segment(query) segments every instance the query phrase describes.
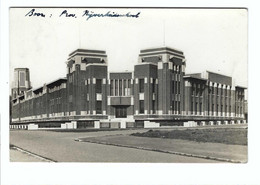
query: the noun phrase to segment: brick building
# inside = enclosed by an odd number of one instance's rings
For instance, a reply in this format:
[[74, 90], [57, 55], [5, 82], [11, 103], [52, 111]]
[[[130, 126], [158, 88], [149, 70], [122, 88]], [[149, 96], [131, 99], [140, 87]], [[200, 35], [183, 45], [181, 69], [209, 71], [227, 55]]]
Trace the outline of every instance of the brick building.
[[[245, 122], [244, 114], [245, 110], [245, 88], [240, 86], [235, 86], [230, 77], [207, 71], [202, 73], [190, 74], [185, 74], [186, 61], [183, 52], [178, 50], [167, 47], [141, 50], [133, 72], [127, 72], [109, 73], [107, 70], [107, 56], [105, 51], [78, 49], [71, 53], [68, 58], [67, 65], [67, 74], [66, 78], [61, 78], [36, 89], [31, 89], [29, 81], [29, 70], [21, 68], [15, 69], [15, 73], [25, 71], [25, 76], [21, 75], [19, 79], [15, 77], [15, 84], [20, 84], [12, 87], [12, 115], [11, 128], [28, 128], [28, 126], [33, 124], [39, 127], [84, 128], [92, 127], [95, 128], [117, 128], [140, 127], [155, 127], [167, 125], [182, 125], [186, 126], [232, 124]], [[21, 89], [21, 84], [27, 84], [26, 89]], [[25, 83], [21, 82], [21, 79], [26, 79]]]

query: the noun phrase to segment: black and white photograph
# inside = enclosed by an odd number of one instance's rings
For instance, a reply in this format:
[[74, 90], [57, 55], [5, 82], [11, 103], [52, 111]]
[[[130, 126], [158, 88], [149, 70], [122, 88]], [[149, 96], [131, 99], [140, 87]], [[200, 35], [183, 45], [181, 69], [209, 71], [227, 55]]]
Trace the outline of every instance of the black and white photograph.
[[10, 68], [9, 72], [10, 86], [10, 162], [78, 162], [87, 163], [91, 162], [128, 163], [248, 163], [248, 63], [247, 58], [248, 37], [248, 10], [244, 8], [84, 8], [46, 8], [36, 7], [20, 8], [14, 7], [9, 9]]

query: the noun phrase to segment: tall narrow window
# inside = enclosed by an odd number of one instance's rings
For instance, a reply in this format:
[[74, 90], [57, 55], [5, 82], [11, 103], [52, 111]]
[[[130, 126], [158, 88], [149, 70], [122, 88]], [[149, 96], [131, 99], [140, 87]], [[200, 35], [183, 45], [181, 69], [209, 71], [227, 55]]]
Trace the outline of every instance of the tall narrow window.
[[152, 92], [155, 93], [156, 80], [157, 79], [153, 79], [152, 84]]
[[102, 79], [96, 79], [96, 93], [101, 93], [102, 91]]
[[122, 91], [123, 94], [121, 95], [126, 96], [128, 95], [127, 92], [127, 80], [125, 79], [123, 79], [123, 93]]
[[114, 96], [114, 80], [111, 80], [110, 83], [110, 96]]
[[139, 92], [142, 93], [144, 92], [144, 79], [139, 79]]
[[152, 100], [152, 113], [155, 114], [155, 100]]
[[140, 100], [139, 103], [139, 113], [142, 114], [144, 113], [144, 100]]
[[96, 101], [96, 114], [102, 114], [102, 101]]
[[118, 80], [115, 80], [115, 96], [118, 96]]
[[180, 94], [180, 81], [178, 81], [178, 94]]
[[119, 96], [122, 96], [122, 80], [119, 80]]

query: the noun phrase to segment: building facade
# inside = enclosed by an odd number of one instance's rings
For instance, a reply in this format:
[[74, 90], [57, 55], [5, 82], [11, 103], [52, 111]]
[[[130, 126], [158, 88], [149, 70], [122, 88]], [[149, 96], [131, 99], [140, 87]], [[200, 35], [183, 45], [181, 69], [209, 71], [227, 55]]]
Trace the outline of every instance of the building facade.
[[[226, 124], [245, 123], [245, 102], [244, 87], [234, 85], [231, 77], [207, 71], [202, 73], [192, 74], [185, 74], [186, 60], [183, 52], [169, 47], [158, 48], [141, 50], [133, 72], [119, 72], [115, 73], [107, 71], [107, 56], [105, 51], [78, 49], [71, 53], [68, 58], [67, 65], [67, 74], [66, 78], [61, 78], [36, 89], [31, 89], [29, 81], [29, 69], [15, 69], [15, 73], [24, 71], [27, 71], [25, 77], [15, 78], [14, 84], [20, 84], [12, 87], [12, 115], [11, 128], [16, 128], [20, 124], [25, 128], [32, 123], [40, 127], [59, 127], [63, 128], [68, 127], [73, 123], [73, 128], [117, 128], [140, 127], [155, 127], [167, 125], [182, 125], [186, 126], [201, 125], [217, 125]], [[25, 89], [21, 91], [21, 84], [28, 84]], [[21, 82], [25, 78], [25, 83]]]

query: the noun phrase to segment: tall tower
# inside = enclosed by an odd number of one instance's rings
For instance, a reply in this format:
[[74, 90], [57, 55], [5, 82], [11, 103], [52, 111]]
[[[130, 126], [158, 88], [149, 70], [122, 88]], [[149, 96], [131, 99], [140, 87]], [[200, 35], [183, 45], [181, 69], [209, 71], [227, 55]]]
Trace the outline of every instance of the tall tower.
[[15, 68], [14, 71], [14, 81], [12, 85], [12, 98], [15, 98], [20, 95], [24, 94], [24, 92], [30, 89], [31, 89], [30, 76], [29, 69], [27, 68]]

